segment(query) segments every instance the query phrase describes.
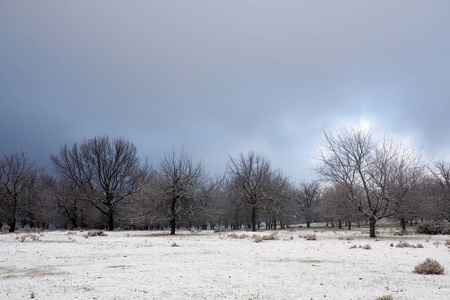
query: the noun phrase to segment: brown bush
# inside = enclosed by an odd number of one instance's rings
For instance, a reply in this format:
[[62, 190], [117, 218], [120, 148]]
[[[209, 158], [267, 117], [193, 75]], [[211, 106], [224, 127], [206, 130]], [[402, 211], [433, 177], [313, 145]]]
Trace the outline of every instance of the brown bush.
[[413, 272], [415, 273], [427, 275], [432, 274], [436, 275], [440, 275], [444, 274], [444, 269], [440, 264], [440, 263], [435, 260], [428, 258], [424, 261], [424, 262], [416, 266]]

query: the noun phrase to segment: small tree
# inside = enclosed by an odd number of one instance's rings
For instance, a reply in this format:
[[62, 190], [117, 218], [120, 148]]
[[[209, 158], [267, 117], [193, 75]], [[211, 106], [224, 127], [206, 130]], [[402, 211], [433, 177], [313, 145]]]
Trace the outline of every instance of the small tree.
[[354, 129], [336, 134], [326, 134], [318, 154], [319, 166], [315, 169], [324, 180], [338, 184], [344, 188], [346, 192], [345, 198], [352, 206], [354, 210], [358, 211], [367, 217], [370, 223], [370, 237], [375, 237], [375, 227], [378, 220], [392, 216], [398, 211], [404, 201], [408, 201], [409, 193], [418, 181], [423, 172], [424, 166], [421, 162], [420, 157], [412, 150], [408, 149], [386, 137], [377, 141], [373, 140], [370, 132], [359, 129]]

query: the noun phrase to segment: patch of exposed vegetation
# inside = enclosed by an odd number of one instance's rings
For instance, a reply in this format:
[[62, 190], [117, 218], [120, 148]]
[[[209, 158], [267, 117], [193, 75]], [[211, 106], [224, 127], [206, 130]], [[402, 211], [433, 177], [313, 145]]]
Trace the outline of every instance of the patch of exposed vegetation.
[[355, 245], [353, 245], [348, 249], [353, 249], [360, 248], [365, 250], [369, 250], [371, 249], [371, 245], [369, 244], [367, 244], [363, 246], [359, 245], [360, 246]]
[[449, 235], [450, 233], [450, 226], [444, 224], [439, 222], [434, 222], [432, 223], [424, 223], [417, 226], [416, 232], [420, 234], [426, 234], [435, 235], [440, 234]]
[[316, 234], [306, 234], [302, 236], [298, 236], [300, 237], [306, 239], [304, 240], [309, 240], [309, 241], [313, 240], [317, 240], [317, 238]]
[[390, 295], [385, 295], [380, 297], [379, 297], [374, 300], [393, 300], [394, 298]]
[[91, 230], [93, 231], [88, 231], [84, 236], [85, 238], [99, 236], [107, 236], [107, 234], [105, 234], [103, 230]]
[[407, 243], [409, 242], [404, 241], [400, 241], [395, 247], [400, 248], [424, 248], [422, 244], [419, 243], [415, 245], [411, 244]]
[[228, 238], [237, 239], [245, 239], [250, 237], [246, 234], [237, 235], [236, 233], [232, 233], [227, 235]]
[[276, 233], [272, 233], [274, 234], [265, 235], [261, 236], [257, 235], [253, 235], [253, 238], [256, 243], [259, 243], [263, 241], [272, 240], [277, 240], [279, 239]]
[[443, 275], [444, 273], [444, 267], [442, 267], [440, 263], [430, 258], [427, 258], [424, 262], [416, 266], [413, 272], [418, 274], [431, 275]]

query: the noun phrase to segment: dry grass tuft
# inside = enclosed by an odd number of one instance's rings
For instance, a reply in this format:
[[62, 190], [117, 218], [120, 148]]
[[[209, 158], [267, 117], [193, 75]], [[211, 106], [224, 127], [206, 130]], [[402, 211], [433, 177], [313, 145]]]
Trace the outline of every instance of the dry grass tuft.
[[413, 272], [418, 274], [431, 275], [443, 275], [444, 273], [444, 269], [440, 264], [440, 263], [435, 260], [428, 258], [424, 261], [424, 262], [416, 266]]
[[93, 231], [88, 231], [84, 236], [85, 238], [99, 236], [107, 236], [107, 234], [105, 234], [103, 230], [91, 230]]
[[393, 300], [393, 297], [390, 295], [386, 295], [376, 298], [376, 300]]
[[316, 234], [305, 234], [307, 235], [303, 235], [302, 237], [307, 240], [311, 241], [312, 240], [317, 240], [317, 238]]

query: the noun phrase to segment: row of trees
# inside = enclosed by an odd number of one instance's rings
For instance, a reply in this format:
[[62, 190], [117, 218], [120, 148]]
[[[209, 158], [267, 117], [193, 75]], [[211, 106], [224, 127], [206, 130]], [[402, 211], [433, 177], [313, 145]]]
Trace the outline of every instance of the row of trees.
[[58, 154], [50, 156], [54, 171], [53, 177], [40, 169], [22, 153], [3, 154], [0, 160], [0, 224], [7, 224], [12, 232], [17, 225], [35, 227], [59, 227], [128, 228], [156, 229], [169, 228], [173, 235], [179, 226], [188, 227], [214, 228], [220, 226], [237, 229], [245, 227], [256, 230], [263, 226], [270, 228], [284, 227], [294, 223], [305, 222], [308, 228], [313, 221], [325, 221], [331, 225], [344, 222], [350, 227], [352, 222], [368, 222], [370, 226], [370, 236], [375, 237], [376, 223], [383, 218], [398, 219], [405, 227], [408, 220], [419, 219], [450, 220], [450, 163], [437, 162], [431, 168], [424, 164], [418, 154], [387, 137], [375, 141], [369, 131], [353, 129], [335, 134], [325, 134], [317, 154], [317, 180], [294, 183], [279, 170], [273, 168], [266, 157], [253, 151], [229, 158], [227, 174], [220, 178], [211, 178], [201, 163], [194, 162], [189, 154], [182, 150], [179, 154], [174, 151], [166, 153], [155, 167], [151, 167], [148, 162], [140, 163], [135, 145], [123, 138], [113, 139], [105, 136], [86, 139], [79, 145], [63, 146]]

